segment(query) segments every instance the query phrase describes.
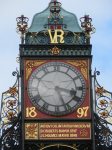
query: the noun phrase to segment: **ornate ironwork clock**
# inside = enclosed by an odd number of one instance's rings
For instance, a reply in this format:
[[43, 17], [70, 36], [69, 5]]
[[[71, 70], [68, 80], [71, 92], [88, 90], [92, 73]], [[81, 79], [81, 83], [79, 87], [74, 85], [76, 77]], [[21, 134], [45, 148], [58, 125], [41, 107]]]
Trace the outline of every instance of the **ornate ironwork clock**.
[[61, 116], [69, 114], [73, 112], [79, 108], [83, 102], [85, 98], [87, 89], [85, 80], [82, 74], [74, 67], [66, 63], [57, 61], [53, 61], [55, 62], [49, 62], [37, 68], [31, 75], [28, 82], [27, 89], [28, 95], [31, 102], [37, 109], [46, 114], [54, 116]]

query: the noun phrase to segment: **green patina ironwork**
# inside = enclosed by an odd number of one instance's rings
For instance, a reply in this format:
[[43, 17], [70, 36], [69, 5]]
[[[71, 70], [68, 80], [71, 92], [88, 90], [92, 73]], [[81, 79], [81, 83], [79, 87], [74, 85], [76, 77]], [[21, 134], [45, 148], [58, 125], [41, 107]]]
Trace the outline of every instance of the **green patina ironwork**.
[[[56, 1], [57, 2], [54, 6], [54, 3], [50, 3], [48, 7], [43, 11], [34, 15], [29, 31], [26, 35], [25, 44], [28, 45], [40, 45], [41, 49], [39, 48], [24, 49], [22, 53], [24, 55], [52, 55], [51, 50], [50, 52], [49, 48], [41, 47], [43, 45], [50, 45], [55, 44], [58, 48], [58, 45], [77, 45], [75, 46], [82, 45], [86, 45], [85, 35], [82, 31], [81, 28], [78, 23], [78, 20], [75, 14], [68, 12], [58, 5], [61, 5]], [[90, 54], [90, 50], [89, 49], [84, 47], [78, 49], [75, 47], [73, 48], [71, 47], [67, 49], [61, 49], [61, 52], [60, 50], [59, 55], [88, 55]], [[55, 7], [55, 5], [60, 7], [60, 11], [55, 13], [51, 11], [52, 6]], [[63, 42], [61, 42], [60, 38], [62, 37], [58, 36], [62, 34]], [[51, 26], [55, 27], [52, 30]], [[54, 0], [51, 0], [51, 2], [54, 2]], [[58, 29], [58, 25], [60, 26]], [[63, 34], [61, 33], [62, 31], [63, 33]]]
[[[26, 35], [26, 39], [25, 44], [43, 44], [41, 45], [47, 44], [51, 44], [50, 34], [45, 34], [45, 31], [49, 31], [47, 30], [50, 29], [50, 25], [55, 25], [53, 26], [60, 25], [61, 25], [61, 30], [63, 30], [65, 34], [63, 35], [64, 41], [63, 45], [70, 45], [74, 44], [77, 45], [81, 44], [85, 44], [85, 37], [84, 33], [82, 33], [80, 26], [79, 26], [77, 18], [75, 14], [68, 12], [62, 8], [61, 7], [61, 11], [57, 14], [54, 14], [56, 17], [53, 16], [51, 11], [49, 7], [48, 7], [43, 11], [34, 15], [31, 25], [29, 29], [29, 31]], [[55, 32], [55, 30], [51, 33], [53, 38], [54, 38]], [[60, 44], [60, 37], [58, 37], [57, 40], [58, 44]], [[53, 4], [54, 3], [51, 3], [51, 7]], [[51, 2], [55, 2], [52, 0], [51, 0]], [[58, 6], [58, 2], [56, 5]]]
[[[44, 25], [48, 23], [48, 15], [50, 15], [49, 7], [48, 7], [43, 11], [34, 15], [30, 28], [30, 31], [28, 32], [35, 32], [35, 33], [40, 31], [45, 30]], [[78, 33], [82, 33], [80, 26], [79, 26], [77, 18], [75, 14], [68, 12], [62, 8], [61, 9], [60, 15], [63, 15], [63, 24], [66, 24], [68, 27], [64, 29], [71, 31], [72, 32]]]

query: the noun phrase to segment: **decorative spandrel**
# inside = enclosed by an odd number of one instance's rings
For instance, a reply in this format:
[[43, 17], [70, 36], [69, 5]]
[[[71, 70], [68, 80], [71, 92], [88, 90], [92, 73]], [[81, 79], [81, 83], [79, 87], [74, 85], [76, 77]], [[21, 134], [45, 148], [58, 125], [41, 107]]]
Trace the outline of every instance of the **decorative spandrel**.
[[95, 83], [94, 87], [95, 97], [95, 113], [97, 114], [94, 114], [95, 120], [95, 130], [96, 150], [103, 149], [101, 150], [105, 150], [107, 148], [110, 150], [112, 149], [112, 127], [111, 129], [112, 125], [112, 92], [110, 92], [104, 89], [104, 87], [100, 86], [96, 78], [96, 75], [98, 75], [101, 73], [95, 69], [94, 74], [95, 82], [93, 83]]
[[101, 150], [99, 149], [103, 150], [108, 149], [106, 150], [111, 150], [112, 148], [112, 132], [110, 128], [109, 127], [109, 122], [108, 122], [104, 119], [103, 119], [96, 114], [94, 114], [95, 122], [95, 150]]
[[12, 73], [12, 75], [17, 77], [15, 84], [11, 87], [9, 87], [9, 90], [3, 93], [2, 92], [2, 97], [1, 104], [2, 102], [1, 112], [2, 110], [1, 117], [1, 141], [0, 139], [1, 148], [4, 150], [12, 149], [13, 148], [17, 149], [20, 148], [21, 131], [20, 127], [21, 125], [20, 121], [21, 117], [21, 114], [19, 108], [19, 94], [18, 81], [18, 77], [19, 73], [17, 69], [16, 71]]
[[112, 124], [112, 93], [107, 91], [102, 87], [99, 85], [97, 81], [96, 82], [95, 89], [96, 89], [95, 93], [96, 97], [96, 106], [97, 112], [99, 116], [107, 121]]
[[[0, 106], [2, 106], [1, 111], [2, 111], [1, 118], [1, 127], [2, 131], [7, 128], [11, 127], [14, 121], [17, 117], [18, 113], [18, 107], [19, 103], [18, 98], [19, 100], [18, 95], [19, 97], [18, 86], [18, 79], [17, 79], [13, 87], [9, 87], [9, 90], [3, 93], [2, 96], [2, 102], [1, 100], [2, 105]], [[13, 72], [13, 76], [18, 76], [18, 70], [17, 72]]]
[[1, 150], [10, 150], [14, 149], [19, 150], [22, 148], [21, 145], [22, 134], [21, 125], [21, 121], [20, 123], [21, 117], [21, 112], [13, 123], [14, 124], [10, 125], [9, 124], [3, 129], [3, 133], [1, 137], [0, 142]]

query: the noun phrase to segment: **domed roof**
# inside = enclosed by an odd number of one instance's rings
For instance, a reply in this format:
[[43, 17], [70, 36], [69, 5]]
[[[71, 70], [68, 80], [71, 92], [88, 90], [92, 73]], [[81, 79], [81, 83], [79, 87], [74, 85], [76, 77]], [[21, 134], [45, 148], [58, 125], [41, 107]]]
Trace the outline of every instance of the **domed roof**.
[[[45, 30], [44, 25], [47, 24], [48, 24], [48, 14], [50, 17], [50, 11], [48, 6], [44, 11], [41, 12], [34, 15], [30, 28], [30, 31], [28, 32], [38, 32], [44, 30]], [[62, 15], [63, 17], [63, 24], [67, 25], [66, 27], [68, 28], [64, 28], [64, 30], [68, 30], [72, 32], [76, 32], [74, 33], [79, 32], [77, 33], [82, 32], [80, 27], [78, 23], [78, 21], [76, 15], [65, 10], [61, 7], [60, 16]], [[51, 0], [51, 2], [54, 2], [54, 0]]]

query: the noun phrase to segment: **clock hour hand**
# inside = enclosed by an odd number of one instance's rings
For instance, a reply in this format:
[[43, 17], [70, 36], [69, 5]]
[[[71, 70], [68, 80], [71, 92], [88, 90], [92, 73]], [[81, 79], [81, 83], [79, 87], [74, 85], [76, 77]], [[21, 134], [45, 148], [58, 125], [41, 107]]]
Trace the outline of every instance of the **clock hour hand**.
[[67, 112], [67, 108], [63, 99], [61, 93], [60, 95], [60, 90], [59, 89], [55, 87], [55, 89], [57, 92], [61, 101], [62, 102], [65, 109]]
[[73, 88], [70, 90], [63, 88], [61, 88], [57, 86], [54, 88], [65, 92], [69, 92], [71, 96], [72, 95], [75, 95], [76, 93], [76, 92]]

